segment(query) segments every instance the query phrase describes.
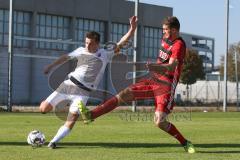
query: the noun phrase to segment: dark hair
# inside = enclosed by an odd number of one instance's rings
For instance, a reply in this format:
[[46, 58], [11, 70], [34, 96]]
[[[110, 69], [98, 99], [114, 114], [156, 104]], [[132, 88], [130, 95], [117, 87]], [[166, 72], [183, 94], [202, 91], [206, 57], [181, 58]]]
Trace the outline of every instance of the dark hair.
[[178, 19], [176, 18], [178, 17], [172, 16], [171, 17], [167, 17], [163, 20], [162, 24], [165, 25], [169, 26], [170, 30], [172, 28], [174, 28], [178, 30], [180, 30], [180, 23]]
[[87, 33], [86, 36], [86, 37], [90, 39], [94, 39], [95, 41], [99, 43], [100, 41], [100, 34], [99, 33], [94, 31], [91, 31]]

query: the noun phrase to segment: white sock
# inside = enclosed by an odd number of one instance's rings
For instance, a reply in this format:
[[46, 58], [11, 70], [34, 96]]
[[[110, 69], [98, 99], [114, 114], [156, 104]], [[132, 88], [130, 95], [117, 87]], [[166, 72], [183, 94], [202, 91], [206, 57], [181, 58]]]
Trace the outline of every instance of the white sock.
[[62, 139], [69, 134], [71, 130], [67, 127], [63, 125], [63, 126], [60, 127], [56, 135], [55, 136], [50, 142], [55, 143], [56, 143]]

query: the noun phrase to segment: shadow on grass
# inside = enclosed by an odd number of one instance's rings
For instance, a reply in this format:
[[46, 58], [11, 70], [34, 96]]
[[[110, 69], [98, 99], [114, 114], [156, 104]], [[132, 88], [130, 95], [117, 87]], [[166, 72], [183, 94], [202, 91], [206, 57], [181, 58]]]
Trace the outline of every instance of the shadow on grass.
[[[163, 147], [177, 147], [181, 146], [178, 144], [154, 143], [127, 143], [103, 142], [84, 142], [80, 143], [72, 142], [62, 142], [64, 143], [59, 143], [60, 148], [62, 148], [66, 146], [81, 147], [93, 147], [116, 148], [146, 148]], [[6, 145], [21, 146], [25, 146], [30, 145], [25, 142], [0, 142], [0, 146]], [[46, 142], [45, 145], [49, 143], [47, 142]]]
[[[57, 149], [71, 148], [71, 147], [76, 148], [100, 148], [98, 147], [107, 148], [113, 148], [111, 149], [118, 148], [155, 148], [174, 147], [183, 147], [179, 144], [159, 143], [123, 143], [111, 142], [113, 143], [107, 142], [87, 142], [77, 143], [69, 142], [65, 142], [63, 143], [59, 143], [59, 146], [58, 144]], [[197, 153], [208, 154], [213, 154], [217, 153], [224, 154], [240, 154], [240, 151], [233, 150], [225, 151], [219, 151], [214, 150], [208, 151], [201, 151], [201, 148], [226, 148], [240, 148], [240, 144], [220, 144], [214, 143], [216, 144], [195, 144], [195, 145], [197, 152]], [[30, 146], [25, 142], [0, 142], [0, 146]], [[46, 147], [48, 143], [47, 141], [44, 146]]]
[[210, 153], [215, 154], [216, 153], [221, 154], [225, 154], [225, 153], [229, 154], [233, 153], [231, 154], [239, 154], [240, 152], [240, 151], [196, 151], [199, 153], [212, 154]]
[[[107, 147], [116, 148], [146, 148], [165, 147], [183, 147], [179, 144], [161, 143], [127, 143], [109, 142], [69, 142], [65, 142], [61, 143], [58, 143], [62, 146], [88, 147], [102, 147], [109, 148]], [[210, 144], [195, 144], [193, 145], [197, 148], [240, 148], [240, 144], [231, 144], [217, 143], [214, 143]], [[0, 146], [6, 145], [10, 145], [23, 146], [28, 145], [27, 142], [0, 142]], [[47, 142], [46, 142], [45, 145], [49, 143]]]

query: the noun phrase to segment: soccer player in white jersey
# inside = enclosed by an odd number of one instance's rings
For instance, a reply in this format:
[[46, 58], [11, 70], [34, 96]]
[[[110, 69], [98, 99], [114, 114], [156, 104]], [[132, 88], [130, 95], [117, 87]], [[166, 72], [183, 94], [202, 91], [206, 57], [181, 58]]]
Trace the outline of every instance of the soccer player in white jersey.
[[102, 77], [105, 70], [107, 64], [111, 59], [114, 54], [117, 54], [122, 45], [128, 41], [133, 35], [137, 26], [137, 16], [130, 17], [130, 27], [128, 31], [119, 41], [115, 50], [111, 52], [100, 48], [100, 35], [96, 32], [93, 31], [86, 34], [85, 43], [85, 47], [80, 47], [70, 53], [61, 56], [55, 61], [51, 64], [45, 67], [44, 73], [47, 74], [55, 67], [63, 63], [72, 58], [76, 58], [78, 61], [77, 66], [74, 71], [69, 74], [69, 79], [65, 80], [49, 97], [40, 104], [40, 112], [45, 113], [50, 111], [56, 107], [59, 103], [65, 100], [71, 100], [68, 117], [64, 125], [60, 127], [57, 133], [48, 145], [49, 148], [56, 149], [56, 143], [62, 139], [69, 134], [79, 116], [80, 112], [79, 111], [80, 105], [86, 105], [89, 95], [92, 90], [96, 89]]

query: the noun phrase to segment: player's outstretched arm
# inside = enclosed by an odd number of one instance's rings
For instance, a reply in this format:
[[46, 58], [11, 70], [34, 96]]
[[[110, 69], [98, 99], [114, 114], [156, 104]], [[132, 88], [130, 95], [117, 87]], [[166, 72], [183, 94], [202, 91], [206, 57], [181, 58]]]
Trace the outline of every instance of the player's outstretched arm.
[[157, 72], [158, 73], [163, 74], [167, 71], [174, 71], [175, 69], [178, 64], [178, 60], [174, 58], [170, 58], [169, 63], [167, 64], [159, 64], [153, 63], [147, 64], [147, 69], [148, 67], [149, 71]]
[[48, 74], [51, 70], [53, 68], [56, 66], [61, 64], [65, 62], [69, 59], [69, 56], [65, 54], [61, 56], [56, 60], [52, 63], [46, 66], [45, 66], [44, 70], [44, 74]]
[[127, 43], [129, 39], [133, 36], [135, 31], [137, 27], [137, 22], [138, 20], [136, 16], [133, 16], [129, 19], [130, 27], [128, 31], [120, 40], [117, 44], [117, 46], [115, 50], [115, 53], [119, 53], [119, 51], [125, 43]]

